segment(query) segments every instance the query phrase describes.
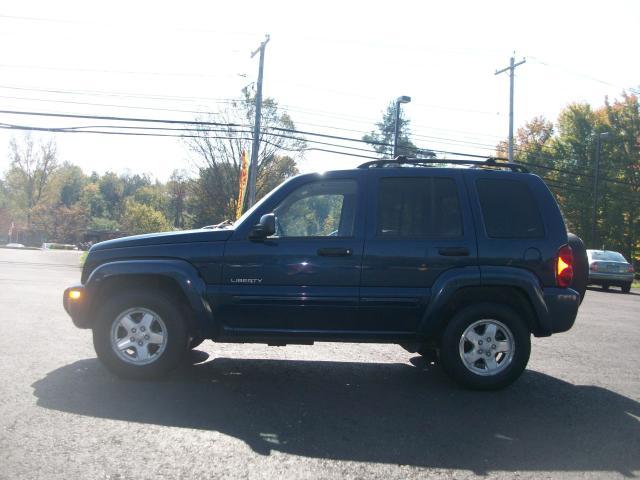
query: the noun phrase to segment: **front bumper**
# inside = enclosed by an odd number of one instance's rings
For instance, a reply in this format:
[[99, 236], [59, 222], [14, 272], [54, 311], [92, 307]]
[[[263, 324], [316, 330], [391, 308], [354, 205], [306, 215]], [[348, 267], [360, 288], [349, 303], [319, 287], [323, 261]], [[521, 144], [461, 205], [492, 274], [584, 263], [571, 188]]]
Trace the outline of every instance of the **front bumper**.
[[85, 329], [87, 328], [91, 328], [88, 317], [89, 301], [86, 289], [81, 285], [76, 285], [65, 289], [63, 296], [63, 305], [66, 312], [70, 315], [73, 322], [76, 327]]
[[546, 288], [544, 291], [544, 300], [547, 307], [551, 330], [552, 333], [559, 333], [569, 330], [573, 325], [575, 321], [580, 303], [580, 295], [575, 290], [568, 288]]

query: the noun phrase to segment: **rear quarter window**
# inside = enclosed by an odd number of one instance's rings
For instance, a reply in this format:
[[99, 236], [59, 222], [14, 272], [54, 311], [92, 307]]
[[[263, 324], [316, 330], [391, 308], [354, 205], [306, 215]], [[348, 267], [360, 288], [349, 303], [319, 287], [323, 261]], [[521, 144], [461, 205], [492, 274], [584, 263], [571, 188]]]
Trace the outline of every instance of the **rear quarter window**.
[[543, 238], [545, 234], [544, 226], [538, 206], [528, 185], [523, 181], [508, 179], [477, 179], [476, 185], [486, 232], [489, 237], [494, 238]]

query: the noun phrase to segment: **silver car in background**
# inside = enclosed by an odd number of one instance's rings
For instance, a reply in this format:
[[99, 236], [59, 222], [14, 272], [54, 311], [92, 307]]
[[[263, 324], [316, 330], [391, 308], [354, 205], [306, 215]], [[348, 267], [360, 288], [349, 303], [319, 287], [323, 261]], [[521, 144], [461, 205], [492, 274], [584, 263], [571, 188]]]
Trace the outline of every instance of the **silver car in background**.
[[634, 276], [634, 267], [627, 261], [623, 255], [617, 252], [604, 250], [587, 250], [589, 266], [589, 285], [599, 285], [605, 290], [612, 286], [619, 286], [625, 294], [630, 291]]

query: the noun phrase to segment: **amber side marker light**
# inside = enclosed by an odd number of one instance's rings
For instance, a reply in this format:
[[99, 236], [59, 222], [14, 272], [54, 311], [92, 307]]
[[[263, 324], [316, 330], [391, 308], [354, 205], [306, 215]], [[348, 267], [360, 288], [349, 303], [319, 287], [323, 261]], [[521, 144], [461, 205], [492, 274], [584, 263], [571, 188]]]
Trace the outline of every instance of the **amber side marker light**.
[[70, 290], [68, 294], [69, 299], [73, 300], [77, 300], [81, 298], [82, 296], [82, 295], [81, 291], [77, 290]]

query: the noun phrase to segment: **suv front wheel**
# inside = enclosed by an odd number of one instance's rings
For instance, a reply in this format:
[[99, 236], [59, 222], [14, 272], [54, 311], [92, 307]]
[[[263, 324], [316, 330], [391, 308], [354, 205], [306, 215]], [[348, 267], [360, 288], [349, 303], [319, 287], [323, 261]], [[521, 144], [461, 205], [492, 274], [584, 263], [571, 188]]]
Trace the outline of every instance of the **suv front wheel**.
[[112, 373], [124, 378], [147, 379], [160, 377], [178, 365], [186, 352], [190, 338], [181, 313], [177, 307], [166, 299], [151, 292], [138, 292], [118, 295], [107, 300], [100, 309], [99, 316], [93, 329], [94, 346], [99, 359]]
[[510, 308], [500, 304], [484, 303], [467, 307], [458, 312], [451, 320], [444, 331], [441, 341], [440, 356], [440, 363], [447, 374], [463, 386], [475, 389], [498, 389], [509, 385], [519, 377], [527, 365], [530, 353], [530, 332], [523, 320]]

